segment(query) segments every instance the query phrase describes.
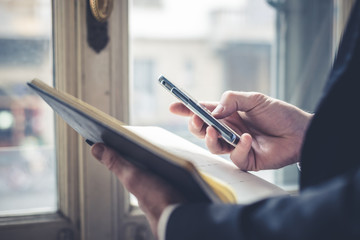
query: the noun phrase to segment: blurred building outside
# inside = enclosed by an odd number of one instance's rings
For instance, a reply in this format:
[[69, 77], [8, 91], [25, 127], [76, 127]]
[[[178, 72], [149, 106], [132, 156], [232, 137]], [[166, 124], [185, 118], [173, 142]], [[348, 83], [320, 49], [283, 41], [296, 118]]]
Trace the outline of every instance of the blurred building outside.
[[55, 211], [57, 203], [56, 196], [56, 172], [54, 140], [54, 122], [53, 113], [39, 97], [34, 95], [25, 83], [37, 77], [51, 85], [53, 80], [52, 65], [52, 45], [51, 38], [52, 32], [51, 19], [51, 1], [45, 0], [29, 0], [25, 1], [19, 0], [0, 0], [0, 21], [4, 24], [0, 24], [0, 215], [29, 212]]
[[[158, 85], [157, 80], [160, 74], [175, 82], [193, 97], [200, 101], [218, 101], [224, 91], [228, 90], [261, 92], [272, 96], [276, 96], [274, 83], [275, 59], [275, 40], [276, 32], [275, 19], [276, 15], [275, 10], [264, 0], [235, 0], [215, 1], [197, 0], [199, 1], [153, 0], [149, 1], [133, 0], [130, 13], [130, 53], [132, 64], [132, 84], [131, 125], [155, 125], [163, 127], [205, 148], [204, 141], [191, 135], [187, 128], [187, 119], [169, 113], [168, 108], [169, 104], [177, 100]], [[275, 182], [275, 174], [271, 171], [264, 171], [260, 175], [271, 182]]]

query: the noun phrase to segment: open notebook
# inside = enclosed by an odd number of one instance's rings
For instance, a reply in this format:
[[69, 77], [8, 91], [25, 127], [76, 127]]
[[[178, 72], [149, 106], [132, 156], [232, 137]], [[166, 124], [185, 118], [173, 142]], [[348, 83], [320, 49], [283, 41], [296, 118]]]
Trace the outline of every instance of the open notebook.
[[170, 132], [158, 127], [143, 127], [127, 126], [118, 120], [90, 105], [66, 93], [60, 91], [34, 78], [28, 85], [46, 101], [53, 109], [60, 116], [89, 143], [102, 142], [114, 149], [129, 161], [159, 176], [180, 190], [189, 200], [194, 202], [237, 203], [248, 203], [265, 197], [287, 193], [278, 187], [256, 176], [240, 170], [230, 162], [218, 156], [212, 154], [206, 150]]

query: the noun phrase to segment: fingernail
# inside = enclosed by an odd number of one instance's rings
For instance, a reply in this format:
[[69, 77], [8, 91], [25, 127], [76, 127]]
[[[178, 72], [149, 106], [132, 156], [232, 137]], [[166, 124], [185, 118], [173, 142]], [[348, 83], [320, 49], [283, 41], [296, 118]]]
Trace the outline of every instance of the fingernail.
[[246, 145], [248, 142], [247, 138], [246, 137], [245, 138], [243, 134], [241, 137], [240, 135], [240, 141], [243, 142], [241, 143]]
[[91, 141], [87, 139], [84, 141], [89, 145], [91, 146], [94, 145], [94, 142]]
[[241, 135], [241, 141], [244, 145], [248, 145], [249, 144], [251, 140], [251, 136], [247, 133], [245, 133]]
[[218, 114], [219, 114], [224, 110], [224, 106], [222, 104], [218, 104], [216, 108], [214, 109], [212, 113], [213, 115]]
[[96, 159], [99, 159], [97, 160], [101, 161], [103, 153], [105, 149], [103, 145], [101, 144], [98, 144], [94, 145], [92, 149], [92, 153]]

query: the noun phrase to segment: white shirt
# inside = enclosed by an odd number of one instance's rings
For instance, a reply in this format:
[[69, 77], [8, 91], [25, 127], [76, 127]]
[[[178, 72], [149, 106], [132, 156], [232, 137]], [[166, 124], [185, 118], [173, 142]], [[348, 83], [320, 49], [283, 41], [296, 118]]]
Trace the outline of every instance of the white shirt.
[[162, 213], [159, 220], [158, 225], [158, 236], [159, 240], [165, 240], [166, 233], [166, 229], [169, 218], [172, 213], [179, 205], [180, 204], [173, 204], [175, 205], [170, 205], [166, 207], [164, 211]]

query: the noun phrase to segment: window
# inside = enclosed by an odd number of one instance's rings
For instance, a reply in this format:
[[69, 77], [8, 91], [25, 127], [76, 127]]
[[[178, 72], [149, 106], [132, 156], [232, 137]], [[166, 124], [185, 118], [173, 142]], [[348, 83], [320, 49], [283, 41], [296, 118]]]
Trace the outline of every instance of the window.
[[[310, 112], [314, 112], [322, 95], [323, 88], [327, 79], [343, 29], [347, 21], [353, 1], [314, 1], [308, 0], [302, 1], [288, 0], [280, 4], [274, 4], [275, 1], [269, 1], [278, 9], [277, 20], [277, 74], [276, 79], [277, 97], [294, 104], [303, 109]], [[275, 182], [290, 188], [298, 183], [298, 171], [296, 166], [290, 166], [274, 172]]]
[[16, 214], [50, 212], [55, 212], [57, 208], [56, 173], [54, 137], [54, 121], [52, 112], [40, 99], [28, 89], [25, 83], [35, 76], [43, 79], [51, 85], [53, 80], [52, 71], [52, 49], [51, 2], [46, 0], [38, 1], [29, 1], [25, 4], [21, 1], [0, 1], [0, 14], [1, 22], [6, 23], [0, 26], [0, 162], [0, 216]]
[[[167, 110], [170, 102], [177, 101], [160, 87], [150, 87], [152, 94], [151, 104], [146, 103], [147, 95], [142, 96], [139, 86], [156, 85], [157, 77], [162, 74], [182, 87], [198, 100], [218, 101], [225, 90], [256, 91], [290, 102], [307, 111], [314, 111], [319, 100], [334, 57], [334, 53], [351, 6], [351, 1], [306, 1], [289, 0], [283, 1], [263, 0], [183, 1], [163, 0], [161, 5], [155, 8], [133, 3], [130, 15], [130, 37], [132, 72], [133, 77], [131, 86], [132, 96], [130, 118], [132, 124], [143, 125], [158, 125], [178, 134], [204, 147], [204, 142], [192, 136], [187, 129], [187, 120], [181, 117], [171, 115]], [[271, 170], [253, 173], [292, 191], [296, 191], [298, 182], [298, 168], [293, 165], [276, 171]], [[134, 77], [146, 72], [136, 61], [144, 58], [153, 63], [152, 73], [141, 79], [152, 83], [145, 83]], [[146, 107], [146, 114], [140, 116], [138, 110], [142, 105]]]
[[133, 4], [138, 7], [157, 7], [161, 5], [162, 1], [163, 0], [133, 0]]
[[152, 83], [152, 79], [156, 78], [156, 75], [154, 74], [155, 64], [152, 59], [134, 59], [134, 69], [138, 69], [134, 73], [133, 78], [135, 87], [138, 91], [133, 92], [133, 105], [136, 106], [136, 111], [134, 111], [135, 117], [133, 118], [138, 119], [149, 118], [153, 117], [155, 119], [152, 121], [156, 121], [156, 116], [152, 116], [152, 110], [151, 112], [152, 106], [157, 103], [154, 100], [155, 87]]
[[[7, 24], [2, 24], [0, 28], [0, 36], [2, 43], [0, 50], [1, 89], [0, 93], [1, 129], [1, 154], [0, 162], [4, 162], [3, 148], [9, 150], [19, 137], [28, 138], [22, 143], [39, 145], [39, 147], [26, 147], [25, 156], [16, 156], [16, 151], [6, 151], [6, 158], [18, 159], [22, 157], [26, 164], [31, 164], [29, 168], [36, 172], [52, 166], [50, 181], [47, 174], [35, 176], [34, 182], [39, 191], [46, 191], [52, 187], [52, 195], [50, 202], [44, 193], [35, 204], [41, 203], [41, 209], [33, 204], [26, 211], [18, 202], [26, 202], [30, 197], [17, 197], [12, 203], [11, 212], [0, 212], [0, 239], [118, 239], [121, 234], [127, 234], [127, 228], [115, 227], [120, 225], [118, 216], [128, 214], [127, 196], [110, 173], [91, 157], [89, 148], [77, 134], [60, 119], [53, 115], [51, 110], [44, 112], [44, 103], [36, 100], [35, 96], [28, 92], [25, 82], [35, 77], [54, 85], [59, 89], [79, 97], [120, 118], [126, 120], [127, 98], [127, 80], [122, 80], [121, 75], [127, 76], [127, 71], [117, 65], [127, 56], [126, 41], [110, 42], [107, 48], [100, 53], [95, 52], [89, 45], [86, 38], [87, 31], [86, 22], [88, 14], [86, 1], [39, 0], [23, 1], [18, 0], [10, 1], [0, 0], [0, 18], [8, 18]], [[127, 1], [115, 1], [113, 22], [127, 22]], [[108, 33], [115, 39], [121, 39], [127, 28], [127, 24], [108, 27]], [[10, 92], [12, 101], [19, 101], [26, 97], [26, 101], [22, 101], [23, 105], [8, 104]], [[123, 110], [113, 110], [116, 102], [125, 103]], [[1, 201], [18, 192], [12, 191], [5, 194], [1, 193]], [[24, 179], [21, 167], [17, 169], [18, 182]], [[1, 172], [1, 192], [8, 183], [3, 184], [3, 172]], [[13, 135], [18, 126], [21, 134], [15, 134], [16, 138], [7, 138]], [[108, 79], [100, 84], [98, 79]], [[56, 147], [51, 150], [51, 140]], [[124, 89], [122, 96], [117, 89]], [[126, 70], [127, 60], [122, 64]], [[139, 223], [144, 217], [137, 217]], [[52, 164], [45, 161], [53, 159]], [[53, 125], [52, 129], [48, 128], [48, 124]], [[14, 34], [21, 30], [23, 34]], [[14, 159], [9, 164], [17, 163]], [[50, 203], [47, 207], [42, 202]], [[120, 16], [125, 19], [119, 19], [115, 17]], [[108, 64], [103, 64], [106, 58]], [[113, 97], [116, 91], [118, 97]], [[2, 47], [6, 42], [6, 48]]]
[[[142, 125], [158, 125], [178, 134], [204, 147], [204, 141], [197, 139], [191, 135], [187, 129], [187, 119], [171, 115], [168, 110], [169, 103], [176, 100], [157, 85], [157, 77], [162, 74], [182, 87], [191, 95], [200, 100], [218, 101], [221, 95], [225, 90], [258, 91], [275, 96], [274, 80], [276, 61], [276, 11], [265, 0], [237, 1], [232, 0], [212, 1], [181, 1], [163, 0], [161, 5], [157, 8], [140, 6], [134, 1], [130, 15], [130, 38], [132, 69], [132, 96], [130, 116], [131, 124]], [[151, 61], [151, 72], [146, 71], [143, 65], [139, 65], [139, 59], [146, 59], [149, 65]], [[274, 181], [274, 174], [266, 174], [267, 178]], [[140, 112], [143, 107], [146, 111]]]

